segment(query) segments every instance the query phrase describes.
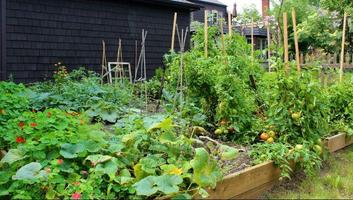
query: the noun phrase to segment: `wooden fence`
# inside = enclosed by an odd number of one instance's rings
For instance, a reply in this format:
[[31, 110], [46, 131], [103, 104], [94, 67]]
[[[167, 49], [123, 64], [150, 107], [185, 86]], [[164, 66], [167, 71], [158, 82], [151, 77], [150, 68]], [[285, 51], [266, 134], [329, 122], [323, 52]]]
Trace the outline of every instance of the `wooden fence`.
[[[326, 68], [339, 68], [340, 66], [340, 54], [301, 54], [300, 57], [300, 62], [301, 66], [309, 66], [315, 64], [321, 65], [322, 66]], [[344, 57], [344, 68], [347, 69], [353, 69], [353, 54], [350, 54], [346, 53]]]

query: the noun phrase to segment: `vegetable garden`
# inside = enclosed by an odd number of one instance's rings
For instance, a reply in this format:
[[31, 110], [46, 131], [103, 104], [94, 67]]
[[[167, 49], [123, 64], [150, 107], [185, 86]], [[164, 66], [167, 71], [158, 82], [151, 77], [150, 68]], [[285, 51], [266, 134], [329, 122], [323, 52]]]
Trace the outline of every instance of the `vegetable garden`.
[[[316, 174], [329, 152], [324, 143], [324, 138], [344, 132], [347, 137], [353, 135], [353, 79], [350, 73], [343, 74], [342, 80], [324, 85], [320, 66], [307, 66], [298, 71], [296, 64], [276, 59], [271, 72], [266, 72], [252, 54], [251, 47], [243, 37], [236, 34], [223, 36], [215, 26], [205, 29], [201, 27], [192, 37], [193, 48], [185, 52], [170, 52], [165, 57], [166, 70], [144, 83], [131, 84], [128, 80], [103, 85], [98, 74], [81, 69], [68, 73], [63, 62], [55, 65], [56, 71], [51, 81], [28, 85], [0, 82], [0, 147], [1, 151], [0, 172], [0, 197], [18, 199], [118, 199], [122, 198], [175, 199], [207, 198], [209, 194], [225, 176], [271, 160], [281, 170], [280, 179], [290, 178], [294, 164], [309, 176]], [[335, 71], [325, 71], [332, 76], [339, 77], [339, 73]], [[148, 105], [145, 105], [145, 86], [148, 94]], [[207, 42], [205, 46], [205, 31], [207, 31]]]

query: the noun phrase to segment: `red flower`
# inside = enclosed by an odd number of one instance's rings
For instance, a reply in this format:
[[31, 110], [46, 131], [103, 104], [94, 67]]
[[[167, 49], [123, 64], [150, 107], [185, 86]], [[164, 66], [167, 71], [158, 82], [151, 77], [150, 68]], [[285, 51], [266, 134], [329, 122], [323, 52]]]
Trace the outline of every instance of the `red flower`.
[[73, 195], [72, 193], [72, 199], [77, 200], [79, 200], [81, 198], [81, 194], [77, 192], [76, 191]]
[[47, 115], [49, 117], [51, 117], [51, 112], [48, 112]]
[[33, 122], [29, 125], [32, 127], [36, 127], [37, 125], [38, 124]]
[[21, 137], [16, 137], [16, 143], [20, 144], [21, 143], [25, 143], [26, 142], [25, 138]]
[[25, 123], [23, 122], [19, 122], [18, 125], [22, 130], [25, 125]]
[[59, 165], [62, 165], [64, 161], [62, 160], [64, 159], [58, 159], [57, 162]]

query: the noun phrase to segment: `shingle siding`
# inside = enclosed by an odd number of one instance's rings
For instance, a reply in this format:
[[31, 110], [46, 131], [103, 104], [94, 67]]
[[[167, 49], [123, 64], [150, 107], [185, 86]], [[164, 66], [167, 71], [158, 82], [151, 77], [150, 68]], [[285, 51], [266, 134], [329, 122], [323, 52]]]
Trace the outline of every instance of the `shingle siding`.
[[202, 6], [202, 8], [193, 12], [193, 20], [196, 21], [200, 22], [204, 22], [204, 11], [207, 10], [211, 11], [213, 10], [217, 10], [218, 12], [222, 12], [224, 18], [227, 18], [227, 8], [224, 6], [212, 4], [203, 3], [198, 1], [196, 2], [197, 1], [194, 2], [201, 6]]
[[162, 65], [162, 57], [170, 48], [173, 17], [173, 12], [178, 12], [178, 25], [183, 28], [190, 25], [190, 15], [189, 10], [164, 6], [146, 4], [138, 2], [118, 0], [6, 0], [7, 4], [6, 22], [7, 44], [6, 52], [7, 62], [7, 77], [11, 75], [16, 82], [28, 82], [39, 81], [51, 76], [54, 69], [53, 64], [61, 60], [70, 67], [85, 66], [89, 69], [99, 72], [100, 68], [102, 48], [102, 40], [106, 41], [108, 61], [115, 61], [118, 39], [122, 38], [122, 43], [124, 60], [134, 65], [135, 59], [135, 40], [140, 48], [142, 28], [148, 31], [146, 42], [146, 56], [148, 76], [152, 76], [156, 68]]

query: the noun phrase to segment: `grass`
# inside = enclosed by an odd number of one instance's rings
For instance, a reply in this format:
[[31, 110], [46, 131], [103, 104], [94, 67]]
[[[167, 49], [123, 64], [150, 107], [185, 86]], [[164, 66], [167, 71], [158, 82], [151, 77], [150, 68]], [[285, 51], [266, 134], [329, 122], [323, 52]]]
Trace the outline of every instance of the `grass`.
[[312, 177], [302, 178], [298, 177], [293, 180], [294, 183], [287, 187], [282, 184], [278, 187], [266, 195], [265, 198], [274, 199], [353, 199], [353, 147], [350, 147], [335, 154], [331, 156], [325, 164], [325, 168]]

